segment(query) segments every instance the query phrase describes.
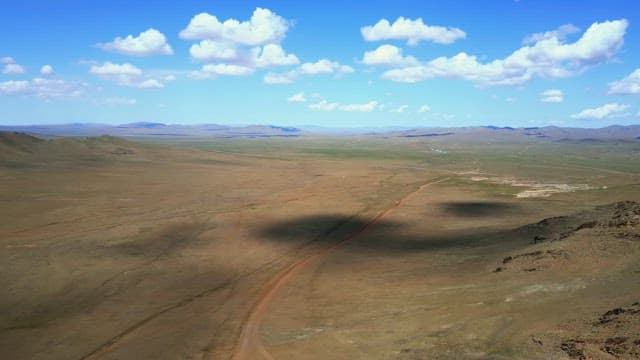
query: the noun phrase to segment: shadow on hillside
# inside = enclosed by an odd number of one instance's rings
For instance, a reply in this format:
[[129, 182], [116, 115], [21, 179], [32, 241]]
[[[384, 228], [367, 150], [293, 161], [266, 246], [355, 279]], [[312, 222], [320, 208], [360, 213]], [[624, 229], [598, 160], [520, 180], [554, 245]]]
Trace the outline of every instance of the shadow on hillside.
[[272, 224], [261, 229], [257, 235], [265, 240], [296, 242], [302, 243], [311, 242], [330, 244], [345, 242], [349, 243], [348, 249], [355, 251], [378, 251], [389, 253], [436, 250], [457, 247], [481, 246], [506, 240], [506, 229], [494, 229], [480, 228], [453, 230], [436, 235], [431, 234], [417, 235], [403, 230], [411, 228], [408, 224], [381, 219], [375, 222], [367, 218], [336, 215], [317, 215], [297, 218]]
[[479, 217], [500, 216], [504, 216], [521, 211], [521, 207], [515, 204], [502, 202], [478, 201], [472, 202], [447, 202], [440, 204], [440, 208], [447, 214], [460, 217]]

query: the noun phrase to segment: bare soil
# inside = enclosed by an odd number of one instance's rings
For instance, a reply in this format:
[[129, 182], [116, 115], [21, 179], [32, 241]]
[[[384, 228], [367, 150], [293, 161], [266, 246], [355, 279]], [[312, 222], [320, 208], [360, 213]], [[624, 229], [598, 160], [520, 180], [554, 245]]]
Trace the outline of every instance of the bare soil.
[[[500, 149], [428, 139], [367, 142], [361, 139], [263, 140], [223, 140], [175, 145], [140, 143], [110, 137], [45, 139], [22, 134], [0, 135], [0, 287], [0, 353], [7, 359], [567, 359], [638, 359], [640, 348], [640, 282], [640, 174], [633, 171], [633, 159], [596, 150], [608, 159], [587, 166], [569, 162], [603, 144], [500, 145]], [[501, 178], [527, 179], [538, 184], [589, 184], [579, 191], [550, 193], [548, 197], [516, 197], [523, 189], [512, 184], [470, 180], [469, 173], [489, 173]], [[426, 152], [434, 140], [444, 153]], [[558, 157], [546, 151], [560, 147], [567, 156]], [[634, 155], [634, 144], [616, 144]]]

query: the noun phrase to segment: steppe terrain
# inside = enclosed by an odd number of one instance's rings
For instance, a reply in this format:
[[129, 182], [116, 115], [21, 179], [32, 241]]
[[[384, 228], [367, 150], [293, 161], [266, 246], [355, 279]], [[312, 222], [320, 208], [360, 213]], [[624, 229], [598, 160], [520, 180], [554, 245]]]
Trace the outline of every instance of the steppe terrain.
[[5, 359], [596, 359], [640, 359], [640, 141], [491, 137], [409, 136], [309, 136], [285, 138], [185, 138], [126, 140], [109, 136], [48, 139], [6, 131], [0, 134], [0, 352]]

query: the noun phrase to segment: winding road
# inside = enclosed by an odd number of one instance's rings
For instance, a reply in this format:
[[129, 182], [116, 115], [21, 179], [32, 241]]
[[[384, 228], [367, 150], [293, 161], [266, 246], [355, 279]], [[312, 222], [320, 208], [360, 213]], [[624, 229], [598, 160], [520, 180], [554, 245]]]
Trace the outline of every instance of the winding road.
[[242, 330], [234, 348], [232, 360], [252, 360], [260, 357], [271, 360], [273, 358], [263, 346], [259, 333], [260, 327], [269, 306], [278, 293], [299, 274], [312, 263], [339, 247], [363, 234], [395, 209], [401, 206], [413, 196], [428, 186], [448, 180], [448, 178], [435, 178], [421, 185], [415, 190], [407, 194], [398, 200], [395, 204], [379, 213], [363, 226], [344, 238], [314, 253], [300, 259], [283, 270], [279, 273], [265, 285], [254, 305], [251, 309], [244, 323]]

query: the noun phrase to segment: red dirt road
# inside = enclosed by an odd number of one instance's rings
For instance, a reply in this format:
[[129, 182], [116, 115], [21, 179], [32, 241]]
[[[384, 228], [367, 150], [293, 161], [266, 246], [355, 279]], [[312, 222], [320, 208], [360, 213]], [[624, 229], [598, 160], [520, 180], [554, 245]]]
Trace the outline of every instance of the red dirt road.
[[257, 359], [261, 357], [265, 359], [273, 359], [262, 344], [259, 332], [260, 326], [270, 304], [279, 291], [283, 288], [297, 275], [303, 271], [308, 265], [347, 242], [356, 238], [364, 233], [384, 218], [392, 211], [401, 206], [414, 195], [429, 186], [446, 180], [449, 178], [442, 178], [429, 181], [421, 185], [415, 190], [407, 194], [400, 199], [392, 206], [379, 213], [370, 221], [360, 228], [339, 241], [303, 258], [286, 268], [267, 283], [250, 312], [246, 320], [241, 333], [234, 349], [232, 359], [237, 360]]

